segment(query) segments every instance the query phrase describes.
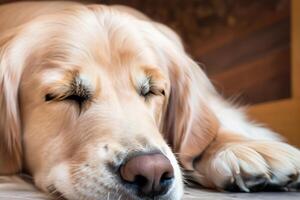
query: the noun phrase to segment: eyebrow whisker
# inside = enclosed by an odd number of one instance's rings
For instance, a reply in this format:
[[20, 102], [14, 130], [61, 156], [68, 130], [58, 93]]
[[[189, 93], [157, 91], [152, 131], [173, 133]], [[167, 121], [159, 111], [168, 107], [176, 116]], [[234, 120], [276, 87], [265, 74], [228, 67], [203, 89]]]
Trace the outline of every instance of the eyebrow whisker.
[[144, 96], [150, 91], [151, 87], [151, 77], [149, 76], [147, 76], [143, 81], [139, 87], [140, 92], [139, 90], [140, 95]]

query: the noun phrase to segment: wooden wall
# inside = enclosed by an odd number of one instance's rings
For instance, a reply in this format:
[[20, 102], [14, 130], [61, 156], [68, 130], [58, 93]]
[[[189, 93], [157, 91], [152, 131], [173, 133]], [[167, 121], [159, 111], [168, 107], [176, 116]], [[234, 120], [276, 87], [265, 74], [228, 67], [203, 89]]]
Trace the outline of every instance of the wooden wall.
[[268, 125], [269, 127], [285, 136], [290, 143], [300, 147], [300, 59], [299, 55], [300, 49], [300, 0], [292, 0], [291, 11], [291, 26], [292, 24], [291, 31], [291, 58], [292, 68], [291, 70], [292, 78], [291, 82], [292, 86], [292, 94], [290, 99], [264, 103], [258, 105], [254, 105], [249, 108], [249, 113], [252, 118]]

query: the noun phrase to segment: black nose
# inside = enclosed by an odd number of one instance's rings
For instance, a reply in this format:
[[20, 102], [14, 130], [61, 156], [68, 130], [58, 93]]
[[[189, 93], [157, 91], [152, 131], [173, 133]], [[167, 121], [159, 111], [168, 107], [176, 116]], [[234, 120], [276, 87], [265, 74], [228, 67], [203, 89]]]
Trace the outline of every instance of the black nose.
[[150, 155], [142, 155], [136, 156], [128, 160], [125, 164], [121, 166], [120, 171], [120, 175], [123, 180], [132, 188], [136, 190], [138, 196], [147, 196], [152, 197], [162, 195], [166, 193], [169, 189], [173, 181], [174, 177], [174, 173], [173, 168], [168, 158], [161, 154], [152, 154]]

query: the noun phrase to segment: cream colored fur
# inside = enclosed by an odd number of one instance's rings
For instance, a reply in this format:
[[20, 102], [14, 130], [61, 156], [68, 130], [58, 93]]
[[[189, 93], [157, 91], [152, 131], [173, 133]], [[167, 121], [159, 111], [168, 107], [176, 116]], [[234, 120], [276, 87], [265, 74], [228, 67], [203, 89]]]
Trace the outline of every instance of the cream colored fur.
[[[108, 166], [118, 166], [131, 152], [159, 150], [170, 160], [175, 172], [175, 180], [170, 192], [160, 200], [180, 199], [183, 192], [182, 170], [187, 177], [206, 187], [222, 190], [231, 189], [247, 192], [253, 191], [254, 186], [261, 184], [262, 189], [269, 185], [292, 190], [299, 185], [300, 157], [299, 150], [283, 142], [277, 134], [248, 120], [243, 110], [228, 103], [217, 93], [207, 77], [198, 65], [187, 55], [179, 38], [172, 30], [161, 24], [154, 22], [139, 12], [123, 6], [83, 5], [70, 2], [30, 2], [0, 5], [0, 175], [11, 175], [22, 171], [32, 175], [35, 186], [45, 193], [62, 196], [68, 199], [132, 199], [131, 194], [124, 190]], [[17, 184], [0, 184], [4, 195], [14, 195], [8, 190], [16, 191], [25, 187], [23, 199], [33, 187], [15, 178], [1, 177], [6, 182], [11, 180]], [[152, 96], [144, 98], [140, 94], [140, 88], [150, 76]], [[86, 95], [86, 100], [81, 104], [67, 98], [75, 92]], [[181, 171], [178, 162], [182, 165]]]

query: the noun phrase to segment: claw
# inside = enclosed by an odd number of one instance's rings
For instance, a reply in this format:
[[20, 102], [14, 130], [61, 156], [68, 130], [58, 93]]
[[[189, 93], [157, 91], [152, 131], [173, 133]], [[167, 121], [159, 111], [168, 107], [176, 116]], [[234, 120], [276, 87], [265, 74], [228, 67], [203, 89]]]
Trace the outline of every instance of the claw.
[[255, 179], [249, 180], [246, 182], [248, 187], [249, 188], [251, 192], [256, 192], [264, 190], [267, 185], [268, 181], [268, 178], [265, 176], [256, 176], [258, 177], [253, 178]]
[[241, 191], [246, 192], [250, 192], [250, 191], [246, 186], [243, 180], [243, 179], [240, 174], [235, 174], [235, 181], [236, 183], [239, 187]]

